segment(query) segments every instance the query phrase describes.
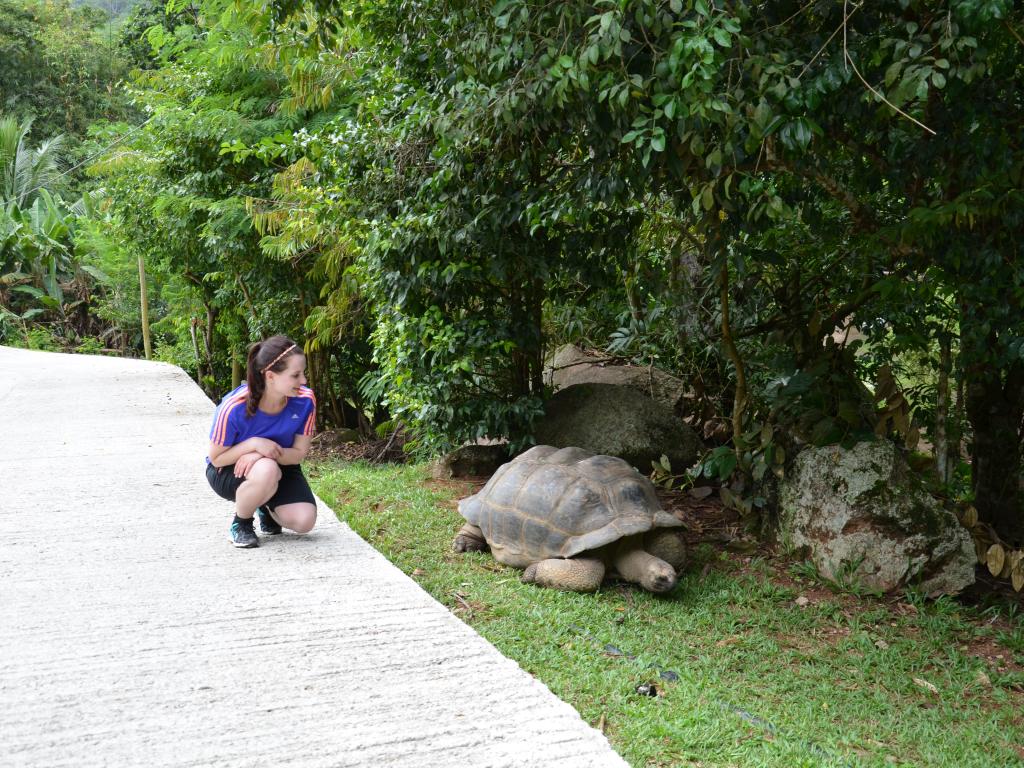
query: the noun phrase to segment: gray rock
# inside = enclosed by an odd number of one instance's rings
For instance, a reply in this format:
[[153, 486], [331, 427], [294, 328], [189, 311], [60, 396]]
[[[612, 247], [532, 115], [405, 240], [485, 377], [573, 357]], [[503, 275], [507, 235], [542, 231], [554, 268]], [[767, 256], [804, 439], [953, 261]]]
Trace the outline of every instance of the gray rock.
[[969, 532], [960, 525], [954, 514], [940, 505], [926, 490], [891, 442], [861, 442], [848, 450], [838, 446], [805, 449], [796, 457], [792, 471], [783, 481], [780, 493], [780, 538], [785, 545], [806, 550], [823, 577], [853, 579], [870, 588], [888, 591], [907, 585], [917, 586], [929, 594], [954, 594], [974, 582], [976, 556]]
[[535, 437], [539, 443], [561, 447], [574, 446], [593, 453], [620, 457], [645, 474], [650, 472], [652, 462], [667, 454], [673, 470], [679, 471], [694, 464], [703, 448], [699, 437], [664, 405], [627, 386], [595, 383], [574, 385], [555, 394], [546, 404], [546, 413], [535, 425]]
[[348, 428], [340, 428], [334, 431], [335, 440], [338, 442], [347, 443], [354, 443], [360, 441], [360, 435], [357, 430]]
[[578, 384], [589, 383], [613, 384], [631, 387], [665, 405], [675, 414], [683, 414], [686, 399], [694, 395], [682, 380], [657, 368], [631, 365], [608, 364], [606, 359], [589, 354], [573, 344], [566, 344], [557, 349], [546, 372], [547, 382], [556, 392]]
[[437, 460], [431, 467], [432, 476], [437, 479], [490, 476], [503, 464], [509, 460], [508, 446], [504, 444], [469, 444], [461, 447]]

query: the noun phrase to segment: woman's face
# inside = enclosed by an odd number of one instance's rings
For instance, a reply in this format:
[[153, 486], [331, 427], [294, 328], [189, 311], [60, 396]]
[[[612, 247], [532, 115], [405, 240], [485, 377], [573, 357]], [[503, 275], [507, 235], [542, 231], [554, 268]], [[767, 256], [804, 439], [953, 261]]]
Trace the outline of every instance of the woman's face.
[[285, 359], [286, 368], [279, 372], [268, 371], [266, 375], [267, 390], [276, 395], [284, 397], [293, 397], [299, 395], [299, 388], [306, 385], [307, 381], [304, 371], [306, 360], [303, 354], [294, 354]]

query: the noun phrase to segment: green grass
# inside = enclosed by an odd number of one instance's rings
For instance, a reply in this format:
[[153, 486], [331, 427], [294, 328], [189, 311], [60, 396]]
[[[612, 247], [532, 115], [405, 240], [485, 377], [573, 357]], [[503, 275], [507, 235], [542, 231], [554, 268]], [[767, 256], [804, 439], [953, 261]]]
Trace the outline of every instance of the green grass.
[[[376, 467], [325, 460], [309, 469], [316, 492], [359, 534], [504, 653], [542, 681], [594, 726], [602, 721], [611, 744], [634, 766], [954, 766], [958, 768], [1024, 765], [1024, 682], [1020, 616], [995, 623], [951, 600], [896, 602], [834, 594], [813, 579], [764, 560], [699, 548], [672, 594], [659, 598], [625, 585], [611, 585], [592, 595], [565, 593], [520, 584], [518, 571], [497, 564], [489, 555], [451, 553], [450, 543], [462, 521], [453, 501], [471, 491], [469, 485], [429, 483], [423, 467]], [[985, 643], [1000, 648], [1008, 663], [1002, 673], [972, 652]], [[656, 697], [638, 695], [637, 685], [654, 681], [662, 694]], [[805, 593], [813, 597], [803, 608], [794, 600]], [[677, 680], [661, 680], [659, 672], [674, 673]]]

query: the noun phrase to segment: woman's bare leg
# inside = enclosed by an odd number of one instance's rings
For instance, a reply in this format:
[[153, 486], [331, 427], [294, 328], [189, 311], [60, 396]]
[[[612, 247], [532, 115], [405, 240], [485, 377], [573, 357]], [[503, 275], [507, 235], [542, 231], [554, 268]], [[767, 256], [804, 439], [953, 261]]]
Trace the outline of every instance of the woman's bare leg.
[[293, 503], [280, 505], [271, 510], [272, 516], [280, 525], [297, 533], [307, 533], [312, 530], [315, 525], [317, 516], [317, 510], [315, 505], [307, 502], [297, 502]]
[[238, 488], [235, 495], [235, 513], [237, 517], [244, 519], [251, 519], [254, 515], [256, 509], [270, 499], [276, 492], [282, 475], [280, 467], [274, 459], [262, 458], [253, 464], [248, 473], [245, 480]]

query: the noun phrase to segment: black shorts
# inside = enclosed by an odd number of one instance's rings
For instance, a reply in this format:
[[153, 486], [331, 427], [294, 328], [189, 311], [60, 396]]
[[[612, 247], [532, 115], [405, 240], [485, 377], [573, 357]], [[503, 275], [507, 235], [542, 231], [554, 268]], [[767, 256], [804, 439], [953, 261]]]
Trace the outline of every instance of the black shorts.
[[[282, 505], [301, 502], [307, 502], [315, 505], [315, 497], [299, 465], [279, 465], [282, 473], [276, 493], [266, 503], [272, 510]], [[229, 501], [235, 501], [237, 489], [246, 479], [234, 476], [234, 465], [218, 468], [209, 463], [205, 471], [209, 484], [218, 495]]]

